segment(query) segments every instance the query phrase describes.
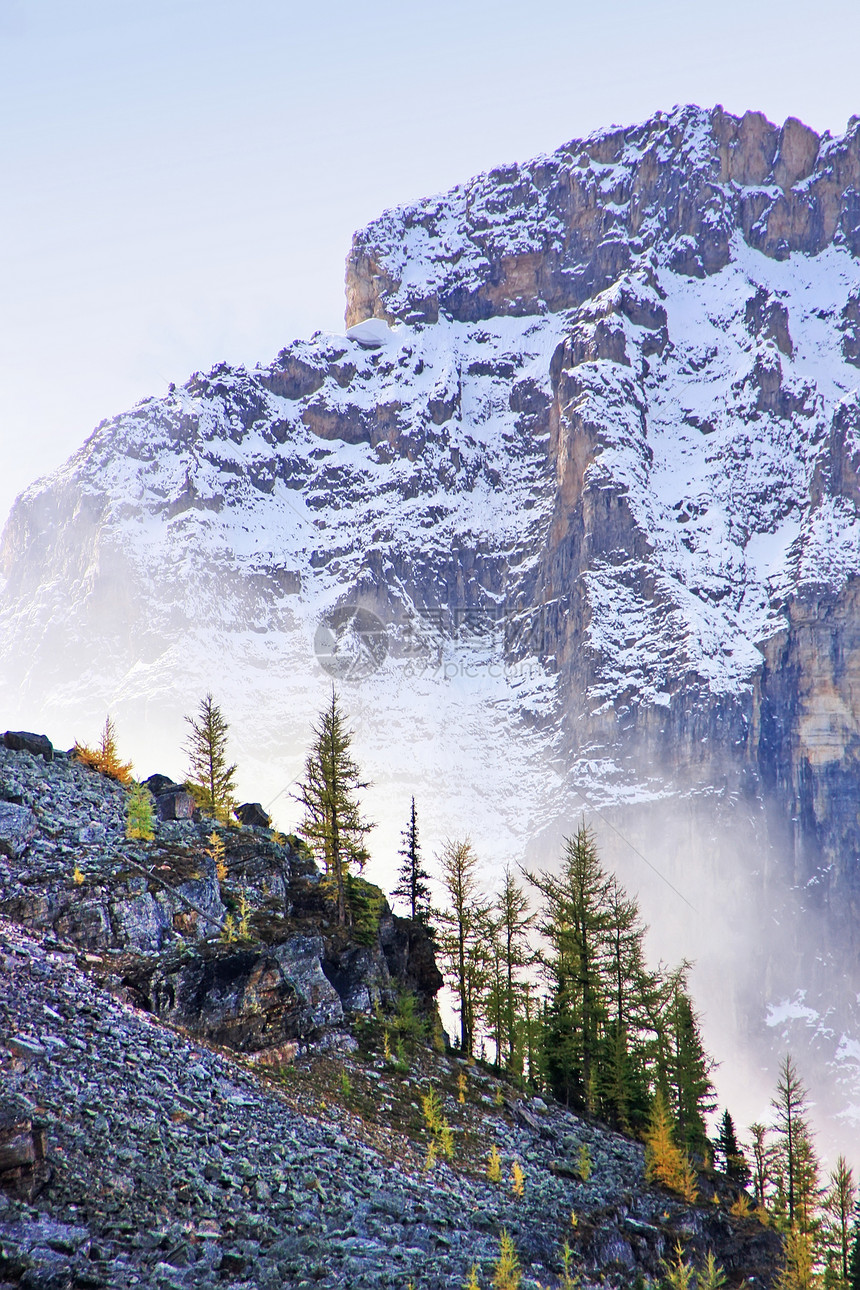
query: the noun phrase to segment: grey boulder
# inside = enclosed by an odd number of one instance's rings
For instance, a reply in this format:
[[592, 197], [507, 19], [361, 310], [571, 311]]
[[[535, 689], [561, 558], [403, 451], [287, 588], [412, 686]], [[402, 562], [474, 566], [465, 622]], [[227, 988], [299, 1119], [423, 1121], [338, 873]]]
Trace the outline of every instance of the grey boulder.
[[21, 855], [37, 831], [38, 825], [35, 815], [28, 807], [7, 802], [0, 802], [0, 853], [14, 859]]

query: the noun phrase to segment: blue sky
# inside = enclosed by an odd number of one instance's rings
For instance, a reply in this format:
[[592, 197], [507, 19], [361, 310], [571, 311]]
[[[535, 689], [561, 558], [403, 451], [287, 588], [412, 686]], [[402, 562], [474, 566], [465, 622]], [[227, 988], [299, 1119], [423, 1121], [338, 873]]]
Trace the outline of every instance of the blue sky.
[[344, 261], [352, 232], [387, 206], [442, 189], [503, 161], [524, 159], [610, 122], [630, 123], [679, 102], [722, 103], [731, 111], [759, 108], [776, 121], [795, 114], [817, 129], [839, 133], [860, 105], [856, 68], [860, 44], [860, 5], [823, 0], [812, 9], [789, 0], [693, 5], [666, 0], [608, 5], [499, 0], [300, 4], [284, 1], [130, 0], [0, 0], [0, 519], [21, 487], [68, 456], [99, 420], [215, 361], [265, 361], [294, 336], [342, 326]]

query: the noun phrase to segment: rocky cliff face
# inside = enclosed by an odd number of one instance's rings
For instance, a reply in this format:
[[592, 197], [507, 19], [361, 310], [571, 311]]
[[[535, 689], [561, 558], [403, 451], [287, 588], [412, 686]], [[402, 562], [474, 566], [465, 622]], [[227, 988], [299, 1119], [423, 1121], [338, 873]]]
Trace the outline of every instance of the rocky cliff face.
[[[488, 173], [446, 194], [384, 215], [356, 236], [347, 266], [347, 324], [384, 319], [392, 326], [371, 348], [352, 337], [319, 336], [287, 346], [273, 363], [250, 372], [223, 366], [100, 426], [67, 466], [17, 501], [2, 537], [2, 703], [45, 724], [62, 714], [146, 710], [169, 731], [184, 697], [207, 686], [216, 659], [221, 690], [257, 770], [280, 759], [280, 785], [298, 768], [304, 730], [316, 706], [314, 648], [344, 679], [383, 817], [422, 786], [431, 834], [463, 819], [496, 856], [514, 856], [591, 803], [697, 904], [729, 891], [729, 912], [758, 900], [781, 921], [758, 974], [777, 1003], [812, 980], [814, 955], [794, 978], [795, 917], [782, 894], [796, 888], [830, 953], [856, 957], [860, 752], [857, 630], [860, 311], [860, 125], [821, 139], [793, 118], [778, 128], [759, 115], [685, 108], [562, 146], [554, 155]], [[382, 636], [356, 629], [356, 608], [380, 619]], [[679, 948], [699, 956], [706, 929]]]

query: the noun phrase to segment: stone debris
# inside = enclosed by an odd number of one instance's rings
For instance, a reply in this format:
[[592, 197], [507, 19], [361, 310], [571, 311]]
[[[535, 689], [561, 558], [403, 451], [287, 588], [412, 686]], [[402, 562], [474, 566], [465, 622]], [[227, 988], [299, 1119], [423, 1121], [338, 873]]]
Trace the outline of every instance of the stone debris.
[[31, 810], [24, 806], [6, 801], [0, 801], [0, 853], [13, 859], [19, 857], [35, 835], [38, 827], [37, 819]]
[[[557, 1286], [564, 1240], [574, 1246], [582, 1288], [629, 1285], [632, 1269], [653, 1277], [678, 1238], [698, 1257], [713, 1247], [735, 1286], [747, 1275], [770, 1287], [779, 1265], [777, 1237], [756, 1223], [730, 1220], [726, 1192], [697, 1209], [645, 1184], [643, 1147], [536, 1097], [524, 1100], [488, 1073], [419, 1047], [404, 1064], [364, 1055], [358, 1039], [373, 1007], [391, 1008], [396, 980], [432, 1001], [439, 978], [426, 935], [413, 923], [384, 915], [377, 949], [334, 940], [320, 922], [319, 878], [307, 858], [262, 830], [228, 830], [227, 862], [256, 901], [265, 890], [305, 928], [246, 944], [226, 946], [198, 921], [180, 927], [164, 914], [183, 890], [211, 911], [224, 910], [203, 823], [160, 823], [153, 844], [131, 844], [124, 838], [125, 789], [66, 757], [44, 758], [0, 748], [0, 791], [32, 804], [39, 826], [21, 858], [0, 860], [0, 1290], [19, 1285], [39, 1290], [77, 1287], [252, 1290], [280, 1287], [449, 1289], [463, 1284], [473, 1263], [488, 1286], [504, 1228], [512, 1235], [524, 1268], [523, 1290]], [[420, 1096], [438, 1087], [455, 1153], [428, 1172]], [[495, 1144], [505, 1164], [502, 1185], [486, 1178], [486, 1158]], [[524, 1173], [524, 1195], [519, 1199], [506, 1181], [515, 1161]], [[578, 1167], [581, 1145], [587, 1145], [593, 1170], [584, 1181]], [[238, 1052], [220, 1051], [189, 1035], [193, 1031]], [[466, 1105], [457, 1097], [463, 1074], [470, 1090]]]
[[[66, 956], [36, 943], [11, 924], [0, 919], [4, 990], [0, 999], [0, 1085], [11, 1104], [0, 1122], [0, 1285], [45, 1286], [239, 1288], [407, 1286], [441, 1290], [462, 1285], [473, 1262], [488, 1285], [502, 1227], [511, 1232], [526, 1270], [524, 1288], [557, 1285], [561, 1242], [568, 1238], [577, 1246], [584, 1285], [627, 1285], [618, 1275], [633, 1267], [653, 1270], [683, 1230], [693, 1251], [709, 1243], [744, 1273], [777, 1268], [774, 1236], [754, 1222], [738, 1235], [722, 1206], [697, 1211], [644, 1185], [642, 1146], [551, 1106], [539, 1115], [558, 1141], [549, 1142], [505, 1109], [480, 1103], [472, 1090], [497, 1086], [478, 1070], [469, 1074], [470, 1106], [457, 1135], [478, 1159], [496, 1142], [508, 1171], [516, 1159], [526, 1176], [523, 1198], [483, 1177], [482, 1166], [440, 1163], [426, 1175], [422, 1142], [376, 1132], [355, 1115], [320, 1098], [313, 1113], [230, 1058], [193, 1043], [100, 989]], [[8, 1039], [23, 1032], [48, 1049], [52, 1037], [61, 1041], [47, 1061], [20, 1063]], [[594, 1166], [588, 1182], [550, 1169], [559, 1151], [572, 1164], [585, 1142]], [[396, 1079], [383, 1063], [368, 1081], [378, 1102], [393, 1097]], [[426, 1078], [420, 1063], [404, 1083], [415, 1099]], [[438, 1057], [435, 1072], [455, 1082], [458, 1063]], [[41, 1186], [22, 1192], [26, 1171], [42, 1167]], [[444, 1097], [444, 1112], [457, 1124], [456, 1095]], [[363, 1077], [353, 1057], [348, 1068], [357, 1086]], [[571, 1209], [578, 1214], [577, 1232], [571, 1231]]]

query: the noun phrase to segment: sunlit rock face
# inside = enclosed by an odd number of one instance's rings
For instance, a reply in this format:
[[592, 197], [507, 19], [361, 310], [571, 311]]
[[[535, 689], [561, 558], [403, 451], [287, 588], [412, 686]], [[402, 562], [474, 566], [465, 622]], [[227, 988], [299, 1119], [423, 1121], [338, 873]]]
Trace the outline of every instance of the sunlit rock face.
[[[60, 712], [96, 726], [105, 707], [179, 745], [182, 715], [207, 687], [218, 691], [233, 720], [241, 760], [271, 797], [299, 772], [309, 724], [331, 679], [314, 658], [322, 617], [342, 625], [357, 605], [383, 623], [384, 648], [334, 658], [373, 788], [378, 853], [393, 856], [412, 792], [423, 798], [427, 840], [470, 830], [494, 872], [506, 858], [540, 857], [586, 808], [631, 885], [649, 878], [635, 857], [641, 853], [698, 906], [778, 910], [754, 971], [773, 996], [828, 977], [812, 953], [795, 979], [795, 922], [782, 894], [796, 887], [828, 955], [857, 950], [860, 632], [856, 608], [860, 551], [860, 125], [834, 140], [800, 124], [689, 107], [569, 143], [550, 156], [493, 171], [440, 196], [387, 212], [356, 236], [347, 263], [347, 328], [375, 319], [390, 324], [292, 342], [265, 368], [220, 367], [101, 425], [67, 465], [18, 499], [2, 536], [1, 695], [11, 725], [38, 711], [52, 729]], [[670, 948], [708, 961], [708, 945], [682, 907]], [[658, 882], [644, 903], [655, 925], [676, 896]]]

